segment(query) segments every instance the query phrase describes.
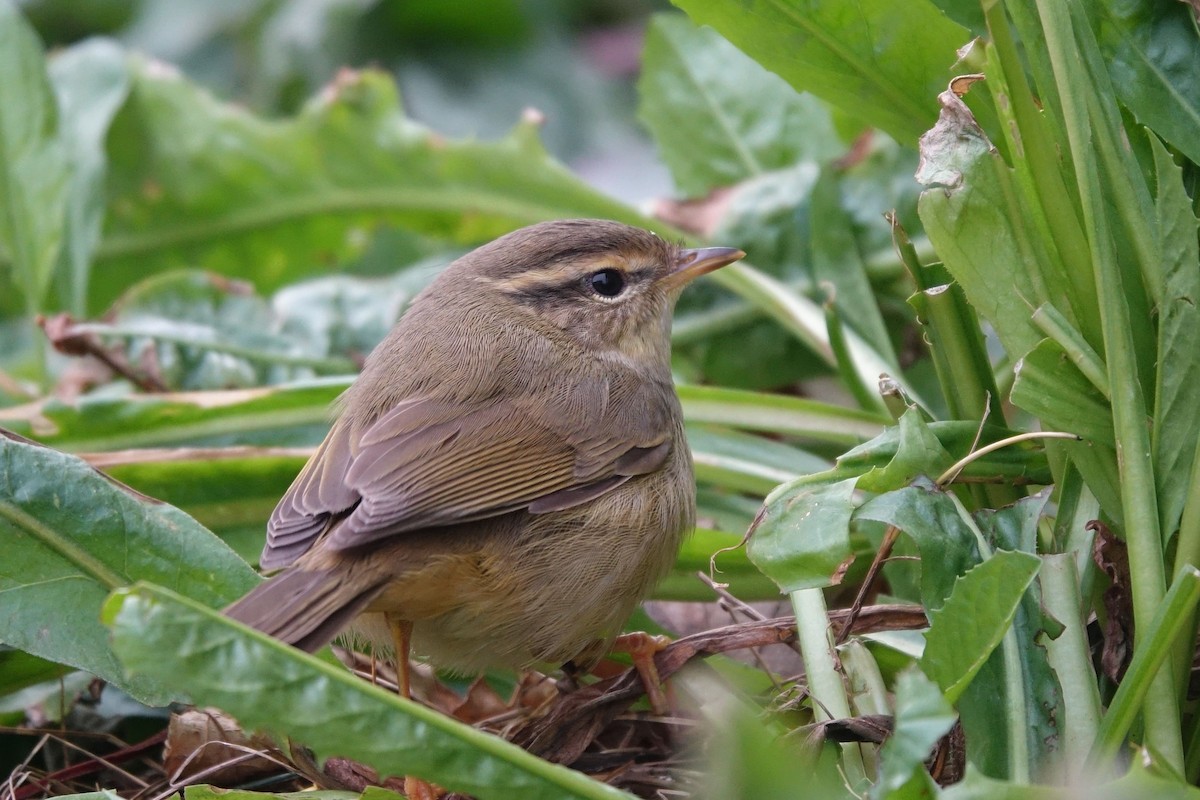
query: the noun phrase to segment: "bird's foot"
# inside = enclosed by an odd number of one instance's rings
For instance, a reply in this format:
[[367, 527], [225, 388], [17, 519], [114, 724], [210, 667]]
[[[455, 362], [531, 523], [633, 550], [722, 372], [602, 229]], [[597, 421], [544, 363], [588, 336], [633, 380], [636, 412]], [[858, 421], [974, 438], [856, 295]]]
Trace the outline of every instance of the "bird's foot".
[[658, 716], [665, 716], [671, 707], [663, 690], [661, 680], [653, 657], [670, 644], [670, 639], [665, 636], [648, 634], [644, 632], [632, 632], [618, 636], [611, 647], [611, 651], [628, 653], [641, 679], [653, 712]]

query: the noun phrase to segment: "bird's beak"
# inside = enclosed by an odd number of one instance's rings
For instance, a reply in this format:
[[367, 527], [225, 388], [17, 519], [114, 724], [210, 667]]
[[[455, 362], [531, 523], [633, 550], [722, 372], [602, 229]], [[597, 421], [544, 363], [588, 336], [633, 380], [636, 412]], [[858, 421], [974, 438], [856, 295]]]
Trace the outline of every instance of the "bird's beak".
[[699, 276], [709, 273], [743, 258], [746, 254], [741, 249], [726, 247], [706, 247], [681, 250], [669, 273], [661, 281], [670, 289], [679, 289]]

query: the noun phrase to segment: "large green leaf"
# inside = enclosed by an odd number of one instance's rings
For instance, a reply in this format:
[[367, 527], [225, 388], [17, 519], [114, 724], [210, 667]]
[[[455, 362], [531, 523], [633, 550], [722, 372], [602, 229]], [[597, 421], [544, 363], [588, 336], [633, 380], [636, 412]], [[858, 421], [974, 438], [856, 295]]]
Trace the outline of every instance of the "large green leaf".
[[912, 144], [932, 124], [937, 112], [934, 99], [949, 81], [956, 49], [970, 40], [970, 32], [950, 20], [932, 3], [920, 0], [905, 3], [902, 14], [887, 0], [857, 0], [832, 4], [817, 0], [744, 0], [735, 4], [721, 0], [674, 0], [698, 23], [710, 25], [765, 67], [780, 75], [799, 91], [809, 91], [865, 123], [882, 129], [903, 143]]
[[252, 280], [262, 292], [315, 273], [363, 251], [374, 227], [384, 220], [464, 243], [482, 242], [525, 224], [557, 217], [604, 217], [645, 224], [637, 213], [589, 188], [544, 152], [533, 123], [523, 123], [500, 142], [447, 141], [402, 115], [392, 79], [378, 72], [346, 73], [295, 117], [274, 122], [218, 101], [184, 79], [148, 64], [134, 63], [132, 93], [110, 129], [109, 218], [95, 267], [105, 278], [95, 283], [90, 307], [107, 305], [116, 289], [149, 272], [176, 267], [201, 267]]
[[1195, 301], [1200, 297], [1200, 247], [1197, 242], [1197, 223], [1178, 168], [1156, 138], [1150, 136], [1157, 170], [1156, 227], [1163, 259], [1164, 293], [1159, 305], [1157, 375], [1152, 441], [1161, 525], [1164, 536], [1169, 536], [1176, 530], [1191, 480], [1190, 471], [1197, 445], [1196, 434], [1200, 427], [1200, 358], [1200, 316]]
[[0, 250], [6, 255], [29, 311], [40, 311], [62, 245], [69, 172], [66, 154], [59, 133], [58, 111], [38, 37], [10, 0], [1, 0], [0, 5], [0, 93]]
[[922, 166], [917, 179], [931, 188], [922, 193], [919, 204], [921, 220], [945, 267], [953, 276], [978, 314], [992, 325], [1008, 353], [1015, 358], [1029, 351], [1042, 336], [1030, 321], [1031, 304], [1040, 305], [1044, 293], [1057, 291], [1058, 287], [1047, 287], [1035, 264], [1040, 263], [1029, 254], [1038, 252], [1043, 243], [1023, 230], [1025, 221], [1014, 197], [1012, 173], [992, 147], [961, 101], [948, 101], [939, 125], [922, 141]]
[[5, 614], [0, 617], [0, 641], [46, 659], [80, 668], [110, 681], [144, 702], [161, 705], [178, 695], [153, 678], [128, 680], [112, 654], [106, 632], [99, 622], [99, 609], [109, 592], [143, 579], [156, 581], [210, 606], [223, 606], [248, 591], [259, 580], [251, 568], [227, 546], [185, 514], [116, 483], [78, 459], [26, 441], [0, 435], [0, 534], [5, 542], [5, 556], [0, 572], [0, 592], [5, 598]]
[[112, 626], [113, 644], [129, 674], [158, 682], [198, 704], [218, 706], [236, 717], [243, 726], [289, 738], [313, 750], [321, 760], [338, 755], [369, 764], [382, 775], [415, 775], [484, 800], [507, 798], [526, 800], [566, 798], [628, 800], [628, 795], [561, 766], [550, 764], [503, 740], [361, 680], [343, 670], [229, 620], [195, 602], [160, 587], [143, 584], [114, 596], [106, 606], [105, 619]]
[[896, 526], [916, 543], [921, 555], [921, 603], [929, 613], [941, 607], [949, 596], [958, 578], [981, 561], [977, 537], [964, 521], [949, 496], [924, 481], [913, 486], [879, 495], [860, 506], [853, 515], [856, 521], [870, 520]]
[[1000, 551], [960, 577], [944, 605], [930, 613], [930, 628], [926, 635], [926, 646], [921, 661], [922, 669], [934, 679], [952, 702], [958, 699], [1000, 642], [1013, 620], [1021, 598], [1040, 568], [1041, 562], [1036, 556], [1021, 552]]
[[1097, 36], [1116, 93], [1143, 125], [1147, 125], [1186, 155], [1193, 162], [1200, 163], [1200, 46], [1192, 9], [1185, 3], [1165, 3], [1142, 0], [1131, 2], [1103, 0], [1090, 6], [1099, 18]]
[[835, 157], [842, 150], [827, 109], [816, 98], [800, 94], [710, 29], [697, 27], [679, 14], [660, 14], [653, 18], [647, 30], [639, 90], [639, 115], [650, 129], [679, 189], [688, 196], [702, 196], [715, 187], [730, 185], [771, 170], [789, 167], [800, 161], [824, 161]]

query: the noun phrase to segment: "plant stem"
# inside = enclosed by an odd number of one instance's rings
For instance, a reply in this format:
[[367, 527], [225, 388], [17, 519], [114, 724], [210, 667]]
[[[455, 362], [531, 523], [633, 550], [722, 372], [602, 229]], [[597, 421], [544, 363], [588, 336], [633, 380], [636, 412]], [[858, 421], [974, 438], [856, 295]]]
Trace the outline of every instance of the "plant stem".
[[[805, 667], [809, 693], [813, 700], [813, 714], [817, 721], [849, 718], [851, 713], [845, 687], [839, 674], [824, 596], [820, 588], [793, 591], [790, 595], [797, 621], [798, 639]], [[860, 745], [855, 743], [841, 744], [843, 756], [842, 761], [846, 778], [851, 789], [857, 791], [866, 787], [868, 783]]]

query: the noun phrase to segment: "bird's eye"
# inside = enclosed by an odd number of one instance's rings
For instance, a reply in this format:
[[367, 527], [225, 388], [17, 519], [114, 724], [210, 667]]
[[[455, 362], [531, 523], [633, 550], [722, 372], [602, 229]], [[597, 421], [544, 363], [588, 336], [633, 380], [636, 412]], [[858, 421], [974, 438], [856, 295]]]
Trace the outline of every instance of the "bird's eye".
[[625, 278], [619, 270], [612, 268], [606, 268], [592, 274], [587, 281], [593, 291], [602, 297], [613, 298], [619, 295], [625, 287]]

